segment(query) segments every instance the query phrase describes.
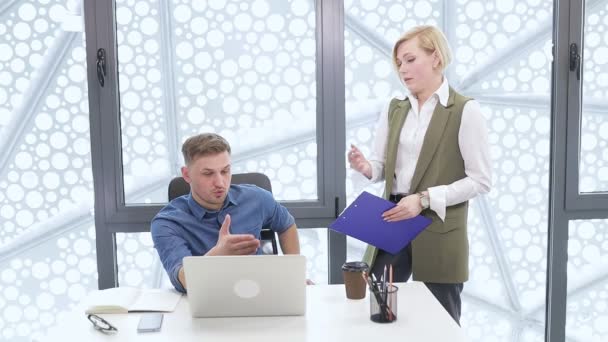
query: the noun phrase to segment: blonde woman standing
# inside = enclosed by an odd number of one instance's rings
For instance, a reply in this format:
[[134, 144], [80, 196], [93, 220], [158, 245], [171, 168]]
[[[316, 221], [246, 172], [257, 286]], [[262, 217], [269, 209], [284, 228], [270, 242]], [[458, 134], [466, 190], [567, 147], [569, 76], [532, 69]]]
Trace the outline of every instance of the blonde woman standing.
[[478, 102], [459, 94], [450, 87], [444, 73], [451, 60], [451, 55], [445, 36], [434, 26], [418, 26], [405, 33], [393, 47], [393, 61], [400, 79], [410, 92], [402, 98], [394, 98], [380, 115], [371, 156], [368, 160], [356, 146], [352, 145], [348, 153], [349, 166], [373, 182], [385, 181], [385, 197], [397, 205], [383, 214], [385, 221], [397, 221], [407, 219], [420, 214], [432, 219], [432, 223], [409, 245], [395, 255], [368, 245], [364, 258], [377, 276], [381, 275], [386, 265], [393, 264], [395, 282], [405, 282], [412, 274], [414, 280], [423, 281], [456, 322], [460, 322], [462, 284], [468, 280], [468, 245], [467, 226], [468, 200], [491, 189], [491, 169], [486, 126]]

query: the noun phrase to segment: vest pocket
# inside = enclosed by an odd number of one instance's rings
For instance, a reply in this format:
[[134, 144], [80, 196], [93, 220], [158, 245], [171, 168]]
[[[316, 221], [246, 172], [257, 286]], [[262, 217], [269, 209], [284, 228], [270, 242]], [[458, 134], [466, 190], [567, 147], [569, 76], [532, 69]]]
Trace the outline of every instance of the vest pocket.
[[437, 218], [424, 230], [436, 233], [441, 233], [441, 234], [450, 232], [455, 230], [465, 228], [466, 224], [465, 220], [458, 218], [451, 218], [446, 217], [445, 222], [443, 222]]

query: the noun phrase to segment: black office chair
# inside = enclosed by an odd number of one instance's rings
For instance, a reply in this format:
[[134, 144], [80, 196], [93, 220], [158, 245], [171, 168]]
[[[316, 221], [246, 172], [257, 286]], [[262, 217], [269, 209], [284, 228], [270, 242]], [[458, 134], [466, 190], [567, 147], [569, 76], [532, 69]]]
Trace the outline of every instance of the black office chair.
[[[240, 174], [236, 174], [232, 175], [232, 184], [252, 184], [268, 191], [272, 192], [271, 183], [268, 177], [261, 173], [244, 173]], [[263, 228], [261, 231], [260, 241], [261, 239], [261, 247], [264, 254], [278, 254], [278, 250], [276, 236], [275, 232], [268, 228]], [[176, 177], [170, 181], [168, 189], [168, 197], [170, 201], [177, 197], [190, 193], [190, 185], [181, 177]]]

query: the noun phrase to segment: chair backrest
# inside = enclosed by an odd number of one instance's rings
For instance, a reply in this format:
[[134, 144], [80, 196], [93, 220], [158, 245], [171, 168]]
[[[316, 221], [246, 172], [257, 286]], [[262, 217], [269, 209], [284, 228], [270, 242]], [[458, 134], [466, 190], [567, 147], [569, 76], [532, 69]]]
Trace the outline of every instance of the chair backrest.
[[[261, 173], [241, 173], [241, 174], [232, 174], [232, 184], [252, 184], [268, 191], [272, 192], [271, 183], [268, 177]], [[261, 247], [264, 254], [278, 254], [278, 247], [275, 232], [266, 227], [263, 227], [261, 233]], [[170, 201], [180, 196], [188, 194], [190, 191], [190, 185], [185, 181], [183, 177], [175, 177], [170, 181], [168, 188], [168, 199]]]

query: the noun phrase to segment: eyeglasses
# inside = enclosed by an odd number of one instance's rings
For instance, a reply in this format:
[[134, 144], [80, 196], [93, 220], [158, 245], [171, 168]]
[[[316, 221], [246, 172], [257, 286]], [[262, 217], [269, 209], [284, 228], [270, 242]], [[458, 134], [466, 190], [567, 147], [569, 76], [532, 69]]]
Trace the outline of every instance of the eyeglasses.
[[104, 333], [114, 333], [118, 331], [118, 329], [102, 318], [94, 314], [89, 314], [87, 317], [89, 321], [93, 324], [95, 329], [100, 331]]

